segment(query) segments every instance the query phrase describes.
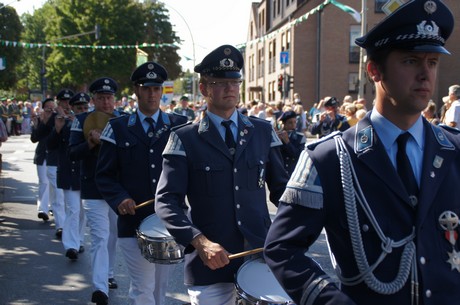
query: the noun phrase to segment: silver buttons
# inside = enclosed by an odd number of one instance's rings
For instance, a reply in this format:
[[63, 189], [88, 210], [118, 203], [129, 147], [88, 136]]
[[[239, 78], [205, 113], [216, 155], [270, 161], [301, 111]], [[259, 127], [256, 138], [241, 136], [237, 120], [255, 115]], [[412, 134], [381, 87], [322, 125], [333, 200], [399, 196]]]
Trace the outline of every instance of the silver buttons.
[[239, 187], [237, 186], [235, 186], [235, 190], [238, 191], [239, 189]]
[[433, 295], [432, 294], [431, 290], [427, 289], [429, 290], [426, 290], [425, 294], [427, 298], [429, 298]]
[[426, 262], [426, 259], [422, 256], [421, 258], [420, 256], [420, 262], [423, 266]]

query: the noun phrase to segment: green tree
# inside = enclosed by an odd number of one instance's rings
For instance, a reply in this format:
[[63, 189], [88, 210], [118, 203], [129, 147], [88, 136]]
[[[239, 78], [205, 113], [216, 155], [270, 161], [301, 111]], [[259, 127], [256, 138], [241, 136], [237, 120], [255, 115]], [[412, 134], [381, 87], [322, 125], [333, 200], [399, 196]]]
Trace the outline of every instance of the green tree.
[[[173, 31], [168, 18], [161, 6], [153, 4], [142, 4], [134, 0], [56, 0], [47, 2], [41, 9], [35, 11], [33, 16], [24, 16], [23, 21], [26, 29], [22, 40], [36, 43], [45, 42], [66, 45], [89, 45], [89, 48], [66, 47], [45, 47], [46, 75], [49, 90], [54, 93], [63, 87], [79, 90], [84, 90], [88, 84], [98, 77], [109, 76], [115, 79], [120, 85], [120, 93], [124, 88], [131, 87], [130, 76], [136, 65], [136, 48], [100, 48], [100, 46], [122, 46], [141, 44], [145, 42], [164, 43], [172, 43], [179, 40]], [[180, 71], [179, 60], [175, 47], [143, 48], [149, 55], [149, 60], [154, 58], [167, 67], [172, 76], [179, 73], [175, 69]], [[35, 87], [39, 84], [41, 66], [39, 58], [43, 59], [42, 50], [35, 48], [26, 53], [33, 57], [23, 61], [27, 66], [20, 69]], [[96, 23], [101, 27], [101, 38], [97, 41], [94, 34], [79, 35], [94, 31]]]
[[[21, 56], [21, 52], [20, 48], [16, 48], [0, 44], [0, 57], [4, 58], [6, 62], [6, 69], [0, 71], [0, 87], [3, 89], [11, 89], [16, 85], [17, 79], [16, 68]], [[1, 3], [0, 6], [4, 8], [0, 9], [0, 24], [2, 25], [0, 28], [0, 39], [10, 41], [18, 41], [22, 31], [22, 26], [19, 17], [14, 9], [8, 6], [4, 7]]]
[[181, 75], [181, 67], [179, 64], [180, 58], [176, 51], [177, 51], [177, 46], [167, 46], [170, 44], [180, 44], [180, 39], [173, 30], [171, 23], [169, 21], [169, 15], [163, 4], [151, 2], [144, 3], [145, 25], [144, 42], [158, 44], [162, 46], [145, 50], [149, 55], [149, 60], [153, 60], [163, 65], [168, 72], [169, 79], [173, 80]]

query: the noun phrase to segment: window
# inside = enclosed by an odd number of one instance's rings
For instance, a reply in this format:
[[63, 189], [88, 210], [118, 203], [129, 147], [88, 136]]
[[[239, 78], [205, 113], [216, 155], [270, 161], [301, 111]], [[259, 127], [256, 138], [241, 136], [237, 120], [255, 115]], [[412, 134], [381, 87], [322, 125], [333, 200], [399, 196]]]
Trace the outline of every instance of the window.
[[350, 28], [350, 41], [349, 46], [350, 44], [349, 55], [349, 63], [359, 63], [360, 52], [360, 48], [359, 46], [355, 44], [355, 39], [361, 36], [361, 26], [359, 25], [351, 25]]
[[358, 92], [359, 86], [359, 74], [355, 72], [351, 72], [350, 74], [349, 72], [348, 85], [348, 89], [349, 93], [354, 93]]

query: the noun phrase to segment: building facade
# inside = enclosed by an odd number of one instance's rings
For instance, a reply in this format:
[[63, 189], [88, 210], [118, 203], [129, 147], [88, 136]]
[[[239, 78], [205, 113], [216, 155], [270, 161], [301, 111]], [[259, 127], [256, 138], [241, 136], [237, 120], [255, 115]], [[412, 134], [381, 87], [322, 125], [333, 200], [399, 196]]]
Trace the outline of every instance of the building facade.
[[[360, 73], [360, 49], [353, 41], [361, 35], [361, 23], [334, 3], [344, 4], [361, 13], [363, 0], [342, 0], [338, 1], [328, 0], [264, 0], [252, 4], [248, 30], [248, 36], [244, 51], [245, 61], [243, 99], [246, 103], [256, 99], [264, 102], [293, 101], [293, 93], [298, 93], [305, 108], [308, 109], [325, 96], [335, 96], [340, 100], [346, 95], [351, 95], [354, 99], [358, 98]], [[437, 88], [433, 98], [440, 107], [450, 85], [460, 83], [460, 22], [457, 22], [446, 47], [452, 54], [441, 57]], [[386, 16], [382, 9], [387, 0], [367, 0], [364, 27], [366, 32]], [[361, 80], [363, 84], [362, 95], [370, 104], [373, 98], [373, 85], [366, 80], [365, 73]], [[460, 0], [444, 0], [453, 13], [455, 18], [460, 18]], [[363, 57], [365, 61], [365, 51]]]

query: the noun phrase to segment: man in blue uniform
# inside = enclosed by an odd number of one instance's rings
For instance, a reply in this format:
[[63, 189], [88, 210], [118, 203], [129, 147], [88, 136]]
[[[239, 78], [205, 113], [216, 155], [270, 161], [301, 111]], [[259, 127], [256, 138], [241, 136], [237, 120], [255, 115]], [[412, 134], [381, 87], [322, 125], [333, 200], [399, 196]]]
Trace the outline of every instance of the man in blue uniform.
[[[279, 148], [281, 142], [268, 121], [241, 115], [236, 109], [239, 99], [241, 80], [240, 70], [243, 66], [243, 57], [237, 49], [229, 45], [224, 45], [209, 53], [194, 70], [201, 75], [199, 87], [207, 102], [207, 109], [204, 117], [200, 122], [186, 125], [171, 132], [169, 141], [163, 153], [163, 169], [157, 189], [156, 208], [157, 215], [164, 221], [168, 230], [180, 244], [185, 245], [185, 280], [192, 304], [235, 304], [234, 276], [244, 259], [229, 260], [227, 255], [263, 246], [267, 231], [271, 223], [266, 202], [266, 181], [270, 190], [270, 199], [274, 204], [278, 204], [278, 200], [284, 190], [288, 178], [283, 166]], [[186, 195], [190, 206], [190, 216], [183, 213], [182, 204]]]
[[176, 107], [173, 111], [176, 113], [180, 114], [187, 117], [188, 121], [189, 121], [193, 122], [195, 119], [195, 112], [193, 109], [189, 108], [189, 98], [186, 96], [182, 96], [180, 99], [180, 106]]
[[[421, 112], [427, 105], [434, 91], [441, 53], [449, 53], [443, 46], [452, 32], [454, 20], [451, 11], [439, 0], [416, 0], [405, 3], [356, 42], [368, 52], [367, 73], [375, 85], [375, 104], [371, 112], [354, 127], [341, 134], [332, 135], [308, 146], [304, 151], [281, 199], [277, 215], [267, 237], [265, 252], [266, 261], [281, 284], [296, 304], [356, 304], [360, 305], [417, 304], [432, 305], [457, 303], [460, 298], [460, 258], [458, 238], [460, 207], [460, 139], [456, 131], [446, 130], [430, 124], [421, 116]], [[325, 227], [331, 250], [336, 260], [340, 288], [336, 286], [306, 252]]]
[[63, 234], [62, 239], [63, 245], [66, 251], [66, 255], [69, 259], [74, 260], [78, 258], [78, 253], [84, 252], [84, 232], [86, 223], [84, 211], [81, 207], [80, 184], [80, 161], [70, 160], [68, 156], [68, 150], [71, 126], [76, 115], [87, 111], [90, 97], [85, 93], [81, 92], [72, 96], [68, 102], [72, 111], [62, 111], [56, 115], [54, 127], [48, 139], [48, 149], [53, 150], [58, 150], [57, 181], [57, 187], [63, 190], [64, 195], [65, 213], [65, 220], [63, 224]]
[[303, 133], [296, 131], [297, 119], [297, 115], [293, 110], [289, 110], [283, 113], [282, 113], [278, 120], [282, 122], [282, 127], [277, 133], [279, 137], [283, 144], [281, 148], [281, 152], [283, 159], [285, 168], [289, 176], [291, 175], [296, 165], [300, 155], [304, 148], [305, 147], [306, 139]]
[[101, 137], [102, 143], [96, 173], [96, 182], [101, 193], [109, 205], [118, 215], [118, 244], [123, 253], [131, 281], [129, 292], [130, 304], [137, 305], [159, 305], [165, 303], [165, 294], [172, 265], [151, 263], [142, 256], [136, 237], [136, 231], [144, 219], [155, 212], [153, 203], [135, 210], [136, 205], [153, 199], [162, 168], [162, 153], [168, 140], [171, 128], [186, 123], [187, 117], [176, 114], [167, 114], [159, 109], [161, 99], [163, 91], [163, 83], [167, 78], [167, 71], [160, 65], [154, 62], [146, 62], [138, 67], [131, 76], [134, 86], [135, 93], [138, 98], [138, 108], [135, 113], [110, 120], [103, 132]]
[[118, 112], [114, 110], [115, 102], [115, 96], [118, 86], [114, 80], [108, 77], [96, 79], [89, 87], [94, 105], [94, 111], [77, 115], [71, 127], [69, 146], [69, 155], [71, 160], [81, 161], [81, 197], [87, 219], [87, 223], [90, 229], [91, 241], [92, 280], [94, 289], [91, 300], [98, 305], [108, 305], [108, 288], [117, 288], [117, 284], [114, 278], [114, 274], [117, 234], [116, 222], [117, 216], [108, 205], [98, 190], [95, 180], [96, 167], [100, 145], [100, 135], [110, 117], [120, 116]]
[[38, 214], [38, 218], [42, 219], [46, 223], [49, 219], [49, 204], [50, 200], [49, 187], [49, 182], [47, 174], [47, 163], [51, 161], [51, 165], [57, 164], [57, 154], [52, 154], [48, 157], [47, 142], [47, 138], [52, 127], [50, 121], [55, 111], [56, 105], [53, 98], [47, 98], [42, 103], [42, 111], [32, 120], [32, 130], [30, 138], [32, 143], [37, 143], [35, 151], [33, 163], [37, 165], [38, 187], [37, 206]]
[[330, 134], [336, 131], [343, 131], [347, 130], [350, 126], [345, 116], [341, 115], [338, 110], [339, 110], [339, 103], [335, 97], [327, 97], [324, 103], [324, 106], [326, 110], [322, 113], [318, 114], [319, 119], [311, 127], [311, 131], [312, 135], [316, 135], [321, 138]]

